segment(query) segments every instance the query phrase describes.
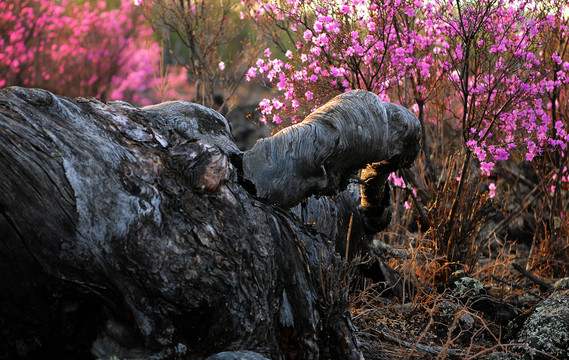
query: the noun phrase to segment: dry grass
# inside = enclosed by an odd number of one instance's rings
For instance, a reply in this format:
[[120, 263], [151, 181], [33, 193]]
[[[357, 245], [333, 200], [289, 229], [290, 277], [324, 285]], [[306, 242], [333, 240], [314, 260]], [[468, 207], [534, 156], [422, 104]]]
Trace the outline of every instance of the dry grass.
[[[557, 173], [551, 159], [534, 163], [532, 169], [498, 168], [499, 175], [490, 179], [478, 176], [474, 164], [464, 165], [466, 156], [457, 152], [438, 163], [436, 178], [425, 173], [422, 158], [411, 173], [403, 174], [408, 187], [394, 190], [394, 219], [387, 231], [377, 236], [383, 250], [378, 253], [391, 268], [397, 271], [406, 291], [402, 297], [396, 299], [380, 284], [372, 284], [351, 294], [352, 311], [366, 359], [484, 359], [494, 352], [504, 359], [519, 352], [522, 344], [512, 343], [514, 331], [508, 324], [524, 318], [526, 312], [547, 296], [547, 292], [527, 276], [516, 270], [515, 265], [550, 284], [557, 278], [569, 276], [569, 191], [566, 183], [562, 185], [553, 175]], [[456, 295], [452, 285], [453, 273], [461, 269], [483, 286], [482, 294]], [[490, 198], [488, 185], [493, 180], [498, 186], [496, 197]], [[519, 234], [520, 229], [531, 234], [528, 241]], [[459, 197], [459, 178], [464, 177]], [[493, 309], [508, 309], [502, 314]]]

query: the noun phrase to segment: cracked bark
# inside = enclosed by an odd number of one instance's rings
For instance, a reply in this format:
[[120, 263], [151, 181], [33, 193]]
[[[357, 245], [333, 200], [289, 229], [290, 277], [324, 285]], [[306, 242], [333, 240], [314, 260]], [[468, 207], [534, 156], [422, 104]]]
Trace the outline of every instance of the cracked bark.
[[[144, 357], [203, 358], [222, 351], [251, 350], [273, 359], [359, 358], [357, 340], [353, 337], [346, 300], [341, 297], [333, 304], [321, 290], [321, 270], [342, 268], [342, 260], [334, 253], [334, 236], [341, 237], [351, 214], [357, 214], [362, 242], [377, 230], [373, 221], [385, 218], [388, 194], [384, 172], [394, 164], [405, 166], [417, 155], [398, 157], [396, 151], [380, 151], [351, 166], [335, 167], [323, 162], [328, 179], [325, 187], [310, 185], [311, 191], [302, 190], [298, 202], [311, 195], [334, 195], [306, 200], [305, 209], [312, 208], [311, 201], [324, 202], [343, 210], [313, 226], [306, 226], [286, 208], [293, 202], [277, 203], [252, 174], [248, 153], [242, 154], [231, 140], [228, 123], [220, 114], [195, 104], [177, 101], [139, 109], [123, 102], [104, 102], [94, 99], [66, 99], [38, 89], [9, 88], [0, 90], [0, 284], [1, 353], [7, 358], [84, 357]], [[358, 188], [343, 190], [347, 176], [366, 161], [380, 163], [381, 173], [365, 180], [364, 192], [373, 190], [379, 200], [360, 207]], [[340, 282], [337, 291], [346, 293]], [[382, 179], [375, 186], [371, 178]]]

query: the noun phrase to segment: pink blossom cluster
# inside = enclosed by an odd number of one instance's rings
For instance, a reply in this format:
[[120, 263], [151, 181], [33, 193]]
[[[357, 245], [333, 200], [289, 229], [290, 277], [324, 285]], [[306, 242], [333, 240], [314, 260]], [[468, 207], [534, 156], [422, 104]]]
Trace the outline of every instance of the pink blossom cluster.
[[[381, 5], [375, 2], [361, 1], [331, 1], [311, 2], [314, 21], [310, 24], [305, 23], [307, 1], [287, 1], [290, 7], [278, 7], [268, 1], [250, 1], [246, 3], [257, 19], [263, 15], [278, 19], [287, 19], [290, 33], [295, 34], [297, 39], [293, 47], [286, 52], [284, 58], [270, 58], [270, 51], [249, 70], [248, 77], [262, 76], [272, 82], [283, 94], [281, 98], [286, 104], [285, 109], [298, 109], [300, 104], [310, 102], [311, 106], [308, 111], [323, 102], [310, 85], [330, 86], [337, 91], [348, 91], [354, 88], [363, 88], [376, 93], [385, 99], [389, 99], [388, 89], [400, 85], [401, 80], [397, 75], [410, 71], [426, 80], [437, 75], [437, 70], [431, 69], [435, 62], [435, 54], [447, 48], [441, 33], [440, 24], [430, 21], [416, 25], [427, 30], [420, 34], [415, 30], [404, 34], [397, 31], [398, 14], [413, 14], [420, 8], [426, 13], [433, 12], [433, 4], [423, 5], [422, 1], [387, 1]], [[262, 108], [264, 115], [270, 115], [271, 108], [266, 106]], [[425, 86], [419, 83], [417, 89], [427, 95]]]
[[0, 78], [0, 87], [15, 85], [30, 87], [41, 87], [63, 95], [72, 96], [96, 96], [108, 99], [120, 99], [140, 104], [146, 104], [157, 100], [148, 98], [153, 82], [151, 61], [158, 65], [159, 45], [151, 38], [152, 30], [135, 6], [129, 1], [122, 2], [119, 9], [107, 10], [105, 1], [100, 0], [91, 5], [88, 1], [81, 5], [74, 2], [43, 0], [23, 0], [0, 2]]
[[[262, 114], [278, 124], [285, 114], [294, 121], [338, 93], [358, 88], [374, 92], [383, 99], [400, 103], [416, 111], [420, 119], [434, 122], [452, 118], [463, 128], [465, 145], [478, 161], [482, 172], [489, 176], [497, 163], [520, 157], [529, 161], [549, 150], [567, 151], [569, 140], [568, 108], [569, 60], [567, 17], [569, 6], [565, 1], [553, 0], [540, 1], [482, 0], [475, 2], [448, 0], [425, 1], [417, 0], [311, 0], [283, 0], [278, 7], [273, 1], [249, 0], [243, 2], [256, 22], [272, 21], [284, 28], [290, 41], [289, 48], [276, 56], [268, 49], [246, 75], [249, 80], [255, 78], [270, 82], [280, 92], [275, 98], [263, 100], [260, 105]], [[441, 103], [445, 105], [445, 112], [435, 111]]]

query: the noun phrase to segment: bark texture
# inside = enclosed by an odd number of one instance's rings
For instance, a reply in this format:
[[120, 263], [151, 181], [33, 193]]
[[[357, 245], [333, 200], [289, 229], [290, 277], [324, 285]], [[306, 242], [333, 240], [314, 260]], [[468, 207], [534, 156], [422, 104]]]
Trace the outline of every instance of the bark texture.
[[[0, 90], [0, 322], [0, 353], [6, 358], [79, 358], [118, 356], [122, 358], [202, 358], [224, 351], [250, 350], [272, 359], [356, 359], [360, 358], [349, 317], [345, 284], [338, 275], [348, 270], [334, 251], [334, 240], [312, 226], [305, 226], [290, 212], [281, 208], [298, 200], [288, 200], [276, 205], [256, 197], [275, 199], [266, 191], [249, 193], [242, 184], [241, 163], [246, 177], [259, 189], [264, 189], [251, 169], [251, 157], [240, 152], [231, 140], [228, 123], [220, 114], [198, 105], [179, 101], [139, 109], [123, 102], [105, 102], [95, 99], [66, 99], [42, 90], [15, 88]], [[359, 194], [353, 192], [325, 200], [336, 207], [349, 209], [328, 219], [327, 225], [344, 229], [351, 212], [366, 221], [374, 221], [359, 207]], [[400, 156], [399, 143], [389, 140], [390, 147], [365, 157], [369, 162], [385, 160], [405, 166], [416, 156]], [[326, 171], [330, 179], [324, 193], [331, 193], [354, 166], [339, 166]], [[379, 185], [368, 185], [385, 201], [386, 185], [382, 177]], [[366, 140], [370, 145], [358, 155], [379, 146], [378, 140]], [[291, 187], [290, 192], [310, 193]]]
[[387, 180], [390, 173], [402, 168], [411, 166], [420, 152], [421, 127], [417, 118], [407, 109], [399, 105], [382, 102], [376, 94], [361, 90], [356, 90], [338, 96], [308, 116], [303, 122], [284, 129], [271, 137], [259, 140], [243, 157], [243, 176], [254, 185], [254, 191], [258, 196], [284, 208], [290, 208], [305, 223], [314, 225], [318, 230], [336, 243], [336, 250], [343, 255], [348, 247], [350, 256], [367, 251], [372, 236], [387, 227], [391, 219], [392, 205], [391, 189]]
[[382, 102], [377, 95], [363, 90], [355, 90], [338, 96], [308, 116], [303, 122], [286, 128], [269, 138], [259, 140], [250, 151], [245, 153], [243, 163], [245, 177], [253, 183], [259, 196], [283, 207], [289, 207], [312, 195], [334, 195], [345, 188], [349, 179], [354, 178], [357, 171], [373, 163], [381, 163], [388, 174], [402, 167], [410, 166], [419, 154], [420, 148], [421, 128], [417, 118], [407, 109], [399, 105]]

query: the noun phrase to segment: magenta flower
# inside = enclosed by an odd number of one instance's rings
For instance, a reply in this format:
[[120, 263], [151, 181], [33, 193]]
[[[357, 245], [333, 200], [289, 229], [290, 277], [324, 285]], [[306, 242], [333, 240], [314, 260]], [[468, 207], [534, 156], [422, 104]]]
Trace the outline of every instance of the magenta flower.
[[[295, 52], [284, 50], [285, 65], [279, 67], [273, 63], [269, 79], [272, 85], [282, 93], [275, 98], [284, 99], [289, 110], [301, 117], [307, 108], [299, 106], [297, 97], [304, 93], [303, 100], [319, 100], [332, 93], [361, 88], [375, 92], [384, 100], [406, 101], [406, 106], [416, 112], [423, 111], [425, 121], [452, 122], [451, 127], [462, 126], [471, 131], [466, 145], [476, 156], [482, 173], [489, 174], [493, 168], [493, 161], [512, 161], [511, 150], [522, 143], [519, 152], [528, 160], [532, 160], [546, 148], [564, 149], [569, 139], [565, 117], [560, 123], [552, 124], [551, 95], [563, 94], [555, 100], [555, 110], [564, 109], [569, 78], [569, 59], [557, 49], [542, 50], [546, 45], [543, 34], [556, 34], [558, 43], [566, 41], [569, 31], [559, 17], [562, 12], [552, 12], [544, 22], [532, 13], [535, 0], [514, 5], [511, 0], [506, 0], [499, 7], [483, 0], [480, 7], [465, 6], [458, 9], [456, 1], [395, 0], [382, 4], [361, 0], [344, 0], [337, 3], [321, 0], [309, 11], [300, 0], [286, 0], [287, 7], [280, 8], [268, 0], [245, 0], [245, 4], [261, 4], [268, 19], [287, 19], [292, 32], [291, 44], [296, 44]], [[463, 67], [467, 55], [472, 67]], [[307, 91], [306, 86], [317, 82], [318, 86]], [[259, 72], [270, 72], [268, 68], [257, 66]], [[402, 22], [400, 15], [414, 17]], [[394, 15], [400, 26], [393, 27]], [[559, 2], [561, 10], [568, 6]]]
[[248, 71], [246, 75], [247, 81], [249, 81], [253, 78], [256, 77], [257, 73], [257, 69], [255, 67], [251, 67]]
[[486, 176], [490, 176], [490, 173], [493, 169], [495, 164], [492, 162], [481, 162], [480, 167], [482, 171]]
[[508, 159], [510, 154], [505, 150], [501, 148], [498, 148], [495, 153], [494, 158], [497, 161], [504, 161]]
[[496, 185], [494, 183], [490, 183], [489, 186], [489, 196], [490, 198], [494, 198], [496, 194], [495, 192], [496, 188]]

